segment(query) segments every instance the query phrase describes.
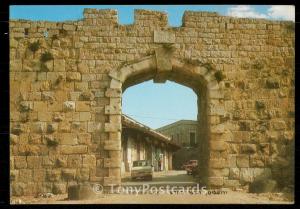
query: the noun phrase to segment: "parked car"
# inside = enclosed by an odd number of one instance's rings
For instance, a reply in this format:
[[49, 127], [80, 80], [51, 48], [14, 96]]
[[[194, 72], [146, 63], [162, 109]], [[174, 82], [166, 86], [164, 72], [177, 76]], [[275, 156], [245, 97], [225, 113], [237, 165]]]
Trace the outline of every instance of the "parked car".
[[152, 170], [153, 165], [147, 160], [140, 160], [136, 161], [133, 161], [133, 165], [131, 171], [131, 178], [134, 179], [141, 178], [143, 179], [152, 180], [153, 176], [153, 168]]
[[189, 161], [184, 164], [183, 164], [182, 168], [186, 170], [188, 175], [191, 174], [192, 174], [194, 167], [195, 169], [198, 165], [198, 160], [189, 160]]

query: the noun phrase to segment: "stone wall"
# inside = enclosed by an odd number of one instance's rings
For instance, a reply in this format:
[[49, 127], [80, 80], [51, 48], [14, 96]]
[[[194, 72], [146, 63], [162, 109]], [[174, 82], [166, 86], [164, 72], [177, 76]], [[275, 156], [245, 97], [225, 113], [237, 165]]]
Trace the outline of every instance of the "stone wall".
[[[97, 182], [106, 186], [112, 183], [120, 184], [121, 148], [121, 101], [122, 89], [149, 79], [159, 82], [166, 80], [172, 80], [192, 88], [198, 95], [199, 125], [205, 140], [199, 148], [206, 155], [200, 157], [207, 169], [207, 183], [212, 186], [237, 186], [246, 184], [263, 175], [293, 183], [292, 177], [294, 149], [294, 73], [295, 37], [293, 22], [224, 17], [214, 13], [185, 11], [182, 27], [169, 27], [166, 13], [142, 10], [136, 10], [134, 25], [119, 25], [116, 10], [105, 10], [85, 9], [83, 20], [64, 22], [54, 22], [15, 20], [10, 20], [10, 149], [11, 195], [33, 195], [43, 192], [65, 193], [68, 186], [86, 182]], [[168, 52], [173, 47], [173, 53]]]

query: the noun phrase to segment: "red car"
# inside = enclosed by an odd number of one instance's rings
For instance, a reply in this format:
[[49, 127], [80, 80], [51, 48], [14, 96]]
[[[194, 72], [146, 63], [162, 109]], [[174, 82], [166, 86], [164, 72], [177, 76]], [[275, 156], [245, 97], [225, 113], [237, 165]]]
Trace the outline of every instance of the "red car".
[[192, 174], [193, 169], [197, 167], [198, 165], [198, 160], [189, 160], [189, 161], [185, 163], [182, 167], [182, 168], [186, 170], [188, 175], [191, 174]]

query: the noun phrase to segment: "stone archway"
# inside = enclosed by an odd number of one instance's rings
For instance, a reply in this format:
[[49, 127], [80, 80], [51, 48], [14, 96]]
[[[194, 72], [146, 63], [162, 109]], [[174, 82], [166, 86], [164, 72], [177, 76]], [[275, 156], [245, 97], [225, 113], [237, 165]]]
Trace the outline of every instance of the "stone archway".
[[105, 143], [104, 149], [110, 152], [110, 157], [104, 160], [104, 165], [109, 169], [109, 177], [104, 177], [104, 185], [108, 185], [112, 182], [121, 184], [120, 174], [121, 158], [120, 152], [121, 148], [121, 104], [122, 92], [127, 88], [147, 80], [153, 79], [156, 82], [163, 82], [170, 80], [193, 89], [198, 97], [198, 111], [199, 131], [201, 138], [199, 149], [200, 155], [199, 155], [201, 174], [203, 181], [209, 185], [218, 186], [223, 186], [223, 177], [215, 173], [213, 168], [219, 168], [217, 164], [225, 164], [224, 156], [220, 157], [222, 152], [226, 147], [226, 143], [224, 139], [220, 139], [219, 135], [224, 132], [224, 128], [220, 121], [224, 114], [224, 109], [222, 101], [223, 95], [215, 75], [215, 71], [205, 65], [198, 63], [192, 63], [188, 60], [181, 60], [172, 56], [175, 49], [172, 45], [167, 45], [156, 49], [154, 54], [124, 65], [120, 68], [112, 71], [108, 74], [111, 78], [110, 87], [106, 90], [105, 95], [110, 101], [109, 105], [105, 106], [105, 114], [109, 117], [109, 122], [105, 124], [105, 132], [109, 134], [109, 139]]

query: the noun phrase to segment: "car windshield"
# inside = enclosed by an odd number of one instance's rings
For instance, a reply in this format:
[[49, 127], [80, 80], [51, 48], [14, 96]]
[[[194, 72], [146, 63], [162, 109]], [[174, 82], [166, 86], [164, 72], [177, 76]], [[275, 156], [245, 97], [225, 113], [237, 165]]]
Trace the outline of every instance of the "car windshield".
[[133, 163], [133, 167], [147, 166], [150, 164], [146, 161], [134, 161]]

